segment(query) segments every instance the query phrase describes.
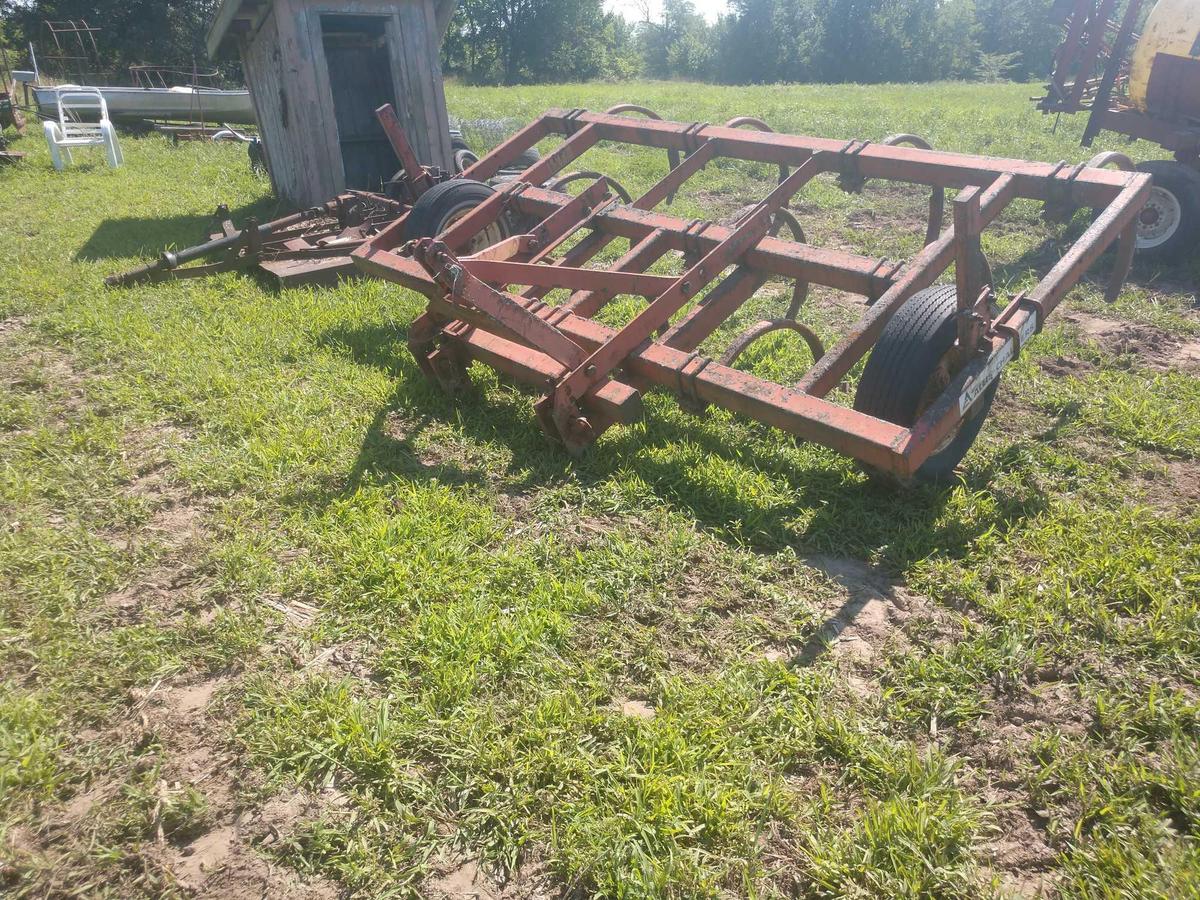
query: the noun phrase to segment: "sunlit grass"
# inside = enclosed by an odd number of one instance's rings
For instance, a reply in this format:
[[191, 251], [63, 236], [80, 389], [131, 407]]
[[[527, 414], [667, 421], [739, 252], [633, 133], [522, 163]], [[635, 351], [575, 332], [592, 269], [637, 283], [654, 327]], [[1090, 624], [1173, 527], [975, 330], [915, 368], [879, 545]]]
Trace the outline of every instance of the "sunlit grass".
[[[138, 855], [160, 825], [173, 847], [216, 823], [202, 783], [155, 795], [169, 752], [131, 725], [146, 691], [217, 673], [229, 683], [221, 733], [237, 770], [283, 792], [302, 787], [343, 797], [282, 835], [271, 853], [302, 873], [325, 875], [366, 896], [413, 893], [449, 859], [472, 858], [503, 878], [542, 871], [554, 885], [605, 896], [986, 896], [1031, 874], [1003, 869], [993, 851], [1006, 809], [1020, 809], [1056, 861], [1043, 875], [1068, 896], [1186, 896], [1198, 873], [1196, 675], [1200, 654], [1200, 520], [1146, 472], [1196, 472], [1200, 395], [1195, 370], [1159, 371], [1052, 324], [1007, 372], [994, 413], [955, 486], [894, 495], [872, 484], [844, 457], [718, 410], [696, 418], [665, 396], [648, 396], [645, 421], [611, 431], [580, 461], [562, 454], [539, 433], [528, 396], [477, 365], [474, 393], [454, 402], [421, 377], [403, 341], [422, 298], [380, 281], [278, 292], [238, 274], [110, 292], [101, 279], [163, 249], [200, 241], [218, 202], [263, 219], [279, 208], [239, 147], [124, 138], [127, 167], [111, 172], [93, 159], [59, 176], [33, 137], [18, 142], [28, 161], [0, 172], [0, 371], [0, 829], [43, 829], [66, 801], [109, 777], [120, 787], [95, 823], [94, 851], [37, 858], [3, 843], [0, 889], [42, 896], [51, 877], [110, 886], [116, 894], [162, 896], [170, 881]], [[458, 117], [524, 122], [550, 106], [600, 108], [634, 99], [684, 122], [757, 114], [781, 130], [848, 138], [917, 131], [939, 148], [1076, 162], [1081, 122], [1063, 120], [1057, 132], [1025, 102], [1029, 86], [709, 87], [677, 84], [581, 85], [495, 90], [448, 86]], [[873, 255], [908, 256], [921, 244], [924, 190], [875, 186], [849, 196], [822, 178], [797, 203], [810, 240]], [[917, 595], [865, 662], [853, 663], [822, 630], [857, 598], [812, 565], [812, 554], [876, 566], [873, 591], [897, 582]], [[1116, 304], [1104, 306], [1098, 281], [1074, 292], [1068, 306], [1189, 336], [1200, 332], [1190, 292], [1195, 269], [1137, 273]], [[1073, 234], [1021, 204], [984, 241], [1003, 290], [1026, 288]], [[762, 194], [778, 173], [763, 166], [713, 165], [672, 211], [717, 219]], [[187, 602], [130, 615], [111, 599], [162, 568], [186, 574]], [[579, 162], [643, 189], [665, 171], [665, 154], [600, 147]], [[767, 377], [793, 381], [812, 361], [802, 341], [780, 336], [753, 347], [740, 364]], [[746, 325], [786, 308], [792, 286], [774, 282], [703, 348], [715, 354]], [[803, 314], [828, 344], [861, 308], [823, 294]], [[169, 504], [195, 504], [199, 534], [183, 552], [157, 524]], [[1003, 810], [989, 800], [1000, 744], [1010, 762]], [[171, 486], [170, 503], [139, 487], [150, 465]], [[1065, 357], [1087, 365], [1067, 378], [1039, 364]], [[311, 623], [281, 616], [290, 603], [317, 610]], [[636, 306], [605, 311], [618, 322]]]

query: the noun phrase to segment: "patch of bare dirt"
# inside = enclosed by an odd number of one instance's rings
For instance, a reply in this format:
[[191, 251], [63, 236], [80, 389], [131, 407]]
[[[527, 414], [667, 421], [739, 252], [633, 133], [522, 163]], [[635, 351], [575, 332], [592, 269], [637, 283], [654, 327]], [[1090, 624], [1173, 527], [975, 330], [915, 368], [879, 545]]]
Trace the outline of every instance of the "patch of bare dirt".
[[974, 732], [960, 728], [951, 740], [949, 749], [972, 764], [963, 769], [966, 779], [962, 789], [978, 798], [993, 819], [981, 849], [991, 872], [997, 876], [1006, 896], [1037, 897], [1053, 894], [1061, 840], [1048, 830], [1048, 813], [1035, 807], [1026, 780], [1031, 754], [1029, 748], [1038, 735], [1050, 730], [1066, 735], [1081, 735], [1088, 728], [1091, 712], [1079, 695], [1072, 672], [1051, 665], [1035, 673], [1030, 681], [994, 690], [988, 715]]
[[[1054, 884], [1058, 853], [1044, 827], [1044, 822], [1029, 805], [1029, 798], [1021, 781], [1010, 769], [1016, 762], [1007, 762], [1004, 767], [987, 771], [987, 783], [971, 788], [991, 817], [990, 835], [983, 843], [981, 850], [989, 868], [997, 875], [1006, 895], [1018, 897], [1038, 897], [1048, 892]], [[1012, 759], [1021, 751], [1013, 748]]]
[[338, 896], [336, 886], [321, 879], [304, 881], [289, 869], [272, 863], [262, 851], [302, 820], [319, 811], [319, 798], [295, 792], [260, 803], [247, 803], [243, 795], [243, 779], [247, 777], [235, 754], [224, 746], [221, 735], [226, 712], [221, 707], [221, 690], [234, 682], [230, 678], [219, 677], [174, 685], [150, 698], [142, 714], [145, 729], [163, 746], [161, 777], [175, 791], [188, 786], [201, 793], [205, 800], [204, 829], [188, 832], [185, 841], [160, 841], [163, 865], [187, 892], [198, 897], [299, 897], [308, 900]]
[[618, 531], [647, 535], [651, 528], [636, 516], [604, 516], [588, 515], [577, 510], [542, 504], [543, 491], [500, 491], [494, 494], [493, 505], [499, 515], [512, 521], [509, 539], [533, 540], [552, 534], [558, 543], [583, 550], [605, 540]]
[[[110, 817], [145, 773], [153, 773], [153, 795], [159, 799], [144, 824], [147, 839], [126, 845], [126, 852], [137, 856], [146, 886], [172, 887], [191, 897], [234, 898], [293, 897], [316, 900], [341, 896], [338, 887], [321, 879], [301, 879], [294, 871], [273, 863], [264, 850], [306, 818], [320, 814], [321, 798], [296, 793], [260, 802], [247, 801], [243, 788], [254, 780], [222, 738], [227, 712], [222, 708], [221, 691], [232, 679], [215, 678], [169, 685], [159, 683], [146, 690], [131, 692], [127, 718], [90, 737], [90, 743], [111, 753], [118, 762], [102, 770], [85, 789], [65, 802], [43, 806], [35, 829], [22, 829], [20, 846], [10, 841], [18, 856], [42, 859], [46, 896], [64, 896], [92, 877], [90, 849], [99, 836], [112, 827]], [[168, 826], [166, 807], [193, 792], [204, 799], [199, 816], [180, 825]], [[108, 886], [120, 892], [120, 882]]]
[[1055, 357], [1045, 357], [1037, 360], [1038, 365], [1043, 371], [1052, 376], [1061, 378], [1068, 377], [1080, 377], [1095, 371], [1097, 367], [1089, 361], [1078, 359], [1074, 357], [1060, 355]]
[[627, 700], [619, 700], [614, 705], [622, 714], [632, 718], [644, 720], [652, 719], [656, 713], [655, 708], [643, 701], [637, 700], [629, 699]]
[[1200, 507], [1200, 460], [1172, 460], [1146, 470], [1143, 475], [1144, 501], [1155, 508], [1174, 514], [1195, 514]]
[[[36, 345], [24, 350], [18, 362], [3, 374], [4, 385], [20, 392], [36, 392], [67, 414], [78, 412], [85, 405], [84, 377], [74, 366], [69, 357], [61, 348], [51, 345]], [[0, 332], [0, 340], [8, 339], [21, 340], [24, 324]]]
[[[235, 673], [179, 675], [130, 692], [126, 709], [106, 726], [78, 736], [78, 743], [113, 760], [71, 798], [43, 806], [30, 827], [21, 831], [19, 848], [9, 836], [13, 854], [44, 861], [36, 867], [46, 896], [58, 896], [94, 881], [120, 893], [127, 866], [118, 875], [96, 867], [91, 848], [106, 833], [141, 867], [128, 889], [159, 891], [177, 889], [194, 897], [247, 898], [280, 897], [320, 900], [341, 895], [340, 888], [325, 880], [303, 880], [292, 870], [272, 862], [265, 849], [326, 807], [325, 798], [295, 794], [260, 803], [247, 793], [255, 778], [226, 743], [229, 715], [224, 694], [238, 682]], [[198, 607], [204, 582], [197, 569], [205, 541], [206, 498], [193, 496], [173, 476], [169, 452], [189, 435], [168, 425], [132, 433], [126, 442], [125, 461], [131, 473], [125, 492], [143, 503], [146, 515], [120, 532], [106, 535], [114, 543], [155, 548], [155, 561], [127, 586], [102, 599], [98, 609], [120, 621], [136, 622]], [[145, 828], [143, 839], [113, 838], [114, 826], [124, 835], [130, 827]], [[311, 621], [312, 608], [296, 603], [302, 622]], [[115, 824], [112, 817], [132, 815], [136, 824]], [[130, 808], [131, 799], [148, 790], [147, 799]]]
[[1200, 369], [1200, 339], [1182, 337], [1148, 325], [1103, 317], [1080, 311], [1073, 310], [1063, 314], [1060, 321], [1074, 327], [1085, 337], [1099, 344], [1109, 352], [1120, 355], [1131, 354], [1138, 356], [1146, 367], [1161, 370], [1177, 369], [1186, 370]]
[[914, 616], [939, 617], [940, 613], [931, 602], [894, 581], [882, 570], [860, 560], [815, 554], [804, 561], [845, 590], [845, 599], [841, 606], [833, 611], [796, 656], [796, 662], [807, 663], [821, 655], [827, 648], [854, 670], [865, 671], [874, 669], [888, 644], [907, 644], [903, 625]]
[[422, 894], [430, 900], [548, 900], [568, 896], [568, 892], [561, 887], [540, 862], [528, 861], [517, 871], [505, 877], [502, 873], [492, 871], [477, 860], [460, 858], [445, 862], [435, 867], [435, 873], [427, 878], [423, 886]]
[[468, 860], [456, 868], [430, 879], [426, 886], [430, 896], [438, 898], [494, 898], [499, 896], [498, 889], [482, 870], [477, 861]]
[[204, 539], [204, 518], [210, 506], [206, 498], [192, 495], [173, 478], [170, 451], [191, 437], [186, 431], [169, 425], [160, 425], [133, 433], [127, 439], [124, 456], [132, 475], [125, 489], [128, 495], [142, 501], [149, 520], [107, 534], [111, 543], [131, 549], [139, 545], [153, 545], [159, 552], [154, 565], [138, 574], [131, 582], [104, 598], [102, 604], [121, 622], [141, 621], [151, 614], [167, 614], [180, 610], [190, 610], [204, 613], [200, 599], [205, 583], [198, 566]]
[[12, 316], [7, 318], [0, 320], [0, 335], [19, 331], [27, 327], [31, 320], [26, 316]]

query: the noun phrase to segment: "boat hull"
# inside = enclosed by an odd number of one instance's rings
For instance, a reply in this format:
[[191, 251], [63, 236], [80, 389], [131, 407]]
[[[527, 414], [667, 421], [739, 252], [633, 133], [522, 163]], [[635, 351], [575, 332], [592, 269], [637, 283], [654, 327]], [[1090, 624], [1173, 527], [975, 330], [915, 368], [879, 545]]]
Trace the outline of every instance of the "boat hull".
[[[180, 89], [115, 87], [98, 87], [105, 99], [111, 119], [121, 121], [155, 119], [174, 121], [240, 124], [255, 124], [256, 120], [249, 92], [244, 90]], [[33, 89], [39, 110], [45, 116], [57, 116], [55, 87], [38, 86]]]

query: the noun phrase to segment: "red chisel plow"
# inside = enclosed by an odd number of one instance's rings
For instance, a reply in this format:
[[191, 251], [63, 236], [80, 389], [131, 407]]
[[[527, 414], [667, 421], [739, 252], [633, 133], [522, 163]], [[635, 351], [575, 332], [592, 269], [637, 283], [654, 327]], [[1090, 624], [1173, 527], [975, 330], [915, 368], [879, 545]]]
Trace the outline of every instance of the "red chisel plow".
[[[545, 430], [574, 453], [589, 447], [608, 427], [640, 416], [642, 391], [653, 388], [672, 392], [692, 412], [717, 405], [849, 454], [871, 469], [903, 480], [947, 475], [972, 444], [990, 407], [1000, 373], [1101, 254], [1118, 244], [1109, 293], [1120, 290], [1133, 256], [1135, 219], [1150, 190], [1150, 178], [1144, 174], [936, 152], [906, 134], [880, 143], [830, 140], [773, 133], [758, 120], [739, 119], [722, 126], [677, 123], [614, 114], [642, 109], [623, 107], [606, 114], [551, 110], [457, 177], [425, 191], [410, 211], [353, 253], [360, 270], [419, 290], [430, 302], [409, 331], [409, 345], [423, 371], [452, 392], [465, 386], [470, 361], [481, 361], [541, 392], [536, 411]], [[808, 245], [788, 205], [810, 180], [831, 173], [845, 190], [860, 190], [869, 179], [898, 181], [932, 188], [925, 248], [904, 264]], [[979, 236], [1011, 202], [1020, 198], [1044, 201], [1049, 211], [1086, 206], [1098, 211], [1094, 221], [1034, 289], [1011, 298], [1000, 312]], [[656, 210], [706, 165], [721, 157], [778, 165], [781, 178], [731, 224], [682, 219]], [[601, 140], [668, 150], [670, 166], [663, 179], [635, 200], [602, 174], [557, 174]], [[776, 384], [733, 367], [739, 353], [760, 336], [781, 329], [797, 330], [813, 350], [815, 362], [796, 385]], [[793, 304], [782, 317], [756, 324], [716, 360], [696, 350], [769, 280], [793, 281]], [[817, 284], [866, 298], [859, 320], [828, 350], [800, 320], [808, 285]], [[484, 183], [526, 151], [556, 134], [565, 140], [498, 190]], [[601, 323], [595, 314], [623, 294], [647, 301], [622, 328]], [[829, 397], [856, 364], [870, 353], [851, 408]], [[682, 275], [650, 274], [646, 271], [667, 254], [683, 254]], [[617, 240], [629, 247], [614, 263], [594, 265], [603, 250]], [[953, 190], [951, 222], [943, 229], [945, 190]], [[566, 193], [567, 181], [589, 181], [579, 195]], [[953, 263], [954, 282], [935, 285]], [[568, 295], [560, 302], [547, 302], [552, 290]]]

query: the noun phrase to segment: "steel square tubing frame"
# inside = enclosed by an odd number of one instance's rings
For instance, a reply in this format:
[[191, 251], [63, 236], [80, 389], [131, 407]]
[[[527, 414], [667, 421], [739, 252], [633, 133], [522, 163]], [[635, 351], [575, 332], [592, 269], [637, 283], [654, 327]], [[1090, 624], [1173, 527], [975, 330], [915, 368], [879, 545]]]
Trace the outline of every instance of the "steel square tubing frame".
[[[909, 147], [809, 137], [718, 126], [638, 119], [579, 111], [551, 110], [465, 171], [464, 177], [485, 181], [550, 134], [568, 135], [568, 141], [517, 177], [534, 184], [554, 173], [547, 164], [564, 166], [601, 140], [665, 149], [676, 149], [691, 153], [713, 142], [712, 156], [798, 167], [814, 153], [823, 151], [843, 155], [861, 176], [951, 188], [988, 185], [1001, 175], [1012, 174], [1016, 180], [1018, 198], [1049, 200], [1047, 180], [1057, 176], [1065, 182], [1067, 174], [1054, 164], [959, 154]], [[1126, 184], [1121, 172], [1087, 169], [1070, 181], [1080, 205], [1104, 206]], [[585, 128], [584, 140], [575, 142]]]
[[[550, 112], [468, 170], [467, 177], [487, 177], [552, 132], [568, 135], [565, 143], [520, 176], [540, 182], [602, 139], [692, 152], [692, 156], [644, 198], [652, 206], [712, 157], [718, 155], [800, 168], [734, 229], [689, 223], [643, 209], [612, 205], [588, 213], [586, 225], [596, 230], [558, 265], [513, 265], [501, 271], [496, 262], [462, 260], [469, 279], [488, 294], [488, 305], [508, 297], [509, 328], [461, 299], [459, 286], [440, 291], [428, 278], [440, 272], [437, 263], [423, 267], [389, 252], [398, 240], [374, 241], [355, 254], [361, 267], [408, 284], [431, 296], [430, 313], [442, 321], [458, 321], [444, 332], [468, 354], [551, 389], [542, 419], [552, 414], [561, 437], [571, 446], [570, 417], [595, 406], [603, 425], [626, 417], [600, 396], [621, 383], [608, 379], [613, 375], [688, 393], [699, 403], [715, 402], [905, 476], [914, 471], [962, 418], [973, 384], [988, 385], [1094, 260], [1119, 237], [1123, 246], [1114, 279], [1123, 280], [1135, 216], [1150, 188], [1144, 175], [910, 149], [591, 114]], [[1019, 298], [988, 332], [986, 346], [969, 361], [954, 383], [911, 430], [821, 400], [871, 347], [892, 313], [916, 291], [932, 283], [956, 257], [968, 259], [965, 248], [1014, 199], [1061, 200], [1065, 193], [1072, 202], [1106, 210], [1028, 298]], [[878, 177], [940, 187], [985, 188], [962, 193], [956, 216], [961, 236], [952, 228], [923, 250], [899, 280], [876, 261], [764, 237], [770, 214], [819, 171], [836, 171], [862, 178]], [[767, 382], [687, 353], [722, 322], [761, 282], [748, 271], [760, 268], [879, 298], [850, 333], [815, 365], [796, 390]], [[632, 274], [577, 268], [612, 239], [609, 235], [628, 237], [635, 246], [625, 260], [652, 249], [682, 249], [708, 257], [669, 287], [629, 326], [616, 333], [586, 318]], [[509, 202], [526, 214], [552, 215], [574, 201], [569, 196], [521, 184], [477, 219], [485, 224]], [[651, 332], [698, 290], [687, 285], [689, 275], [703, 287], [731, 263], [739, 268], [709, 295], [725, 298], [710, 311], [701, 303], [660, 342], [649, 341]], [[549, 354], [532, 348], [521, 316], [543, 319], [589, 355], [582, 363], [578, 352]], [[549, 308], [535, 299], [551, 287], [577, 287], [595, 278], [589, 302]], [[493, 283], [529, 285], [523, 297], [503, 294], [477, 279], [486, 274]], [[980, 275], [960, 275], [960, 286], [977, 284]], [[975, 297], [959, 297], [962, 312], [975, 305]], [[458, 239], [477, 223], [461, 220]], [[656, 278], [639, 283], [649, 288], [664, 285]]]
[[[865, 144], [718, 127], [635, 119], [573, 110], [549, 112], [465, 173], [469, 177], [488, 177], [551, 133], [568, 134], [567, 142], [521, 176], [548, 174], [546, 164], [554, 156], [556, 165], [564, 165], [602, 139], [688, 151], [705, 161], [716, 155], [799, 167], [815, 152], [834, 152], [859, 176], [959, 188], [974, 185], [991, 188], [983, 197], [980, 227], [986, 227], [1015, 198], [1047, 200], [1067, 192], [1075, 205], [1105, 206], [1127, 185], [1128, 174], [1091, 169], [1066, 170], [1060, 165], [943, 153], [922, 149]], [[872, 345], [895, 310], [914, 292], [932, 283], [954, 258], [952, 230], [915, 259], [904, 287], [889, 294], [802, 382], [804, 390], [824, 397]], [[666, 180], [673, 190], [692, 170], [690, 157], [683, 165], [689, 172], [676, 170], [648, 193], [657, 200], [667, 194]], [[807, 280], [853, 291], [813, 273], [806, 276]], [[1124, 279], [1119, 266], [1113, 281]], [[542, 292], [535, 288], [525, 293], [540, 296]], [[644, 251], [639, 262], [652, 256]], [[873, 298], [879, 294], [860, 291]]]

